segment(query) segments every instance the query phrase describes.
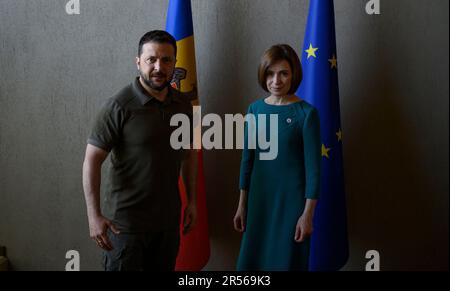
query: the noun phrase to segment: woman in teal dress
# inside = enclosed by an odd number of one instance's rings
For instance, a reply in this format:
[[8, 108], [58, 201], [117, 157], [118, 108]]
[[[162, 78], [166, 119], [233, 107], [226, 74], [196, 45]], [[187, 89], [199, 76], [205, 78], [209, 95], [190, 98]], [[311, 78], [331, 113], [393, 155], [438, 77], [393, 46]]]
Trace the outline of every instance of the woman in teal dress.
[[[271, 94], [269, 97], [256, 101], [249, 106], [248, 113], [255, 115], [257, 136], [261, 128], [259, 115], [266, 115], [266, 137], [270, 136], [269, 130], [277, 130], [278, 148], [277, 156], [273, 160], [262, 159], [260, 154], [270, 151], [261, 149], [256, 141], [255, 148], [248, 145], [249, 127], [247, 122], [245, 132], [245, 144], [242, 157], [240, 175], [240, 195], [239, 204], [234, 219], [234, 228], [243, 233], [237, 266], [237, 270], [250, 271], [274, 271], [307, 270], [314, 211], [319, 193], [321, 152], [319, 118], [317, 109], [294, 94], [302, 81], [302, 70], [298, 56], [289, 45], [275, 45], [266, 51], [262, 57], [258, 72], [259, 83], [263, 89]], [[269, 114], [275, 114], [278, 118], [278, 126], [270, 128]]]

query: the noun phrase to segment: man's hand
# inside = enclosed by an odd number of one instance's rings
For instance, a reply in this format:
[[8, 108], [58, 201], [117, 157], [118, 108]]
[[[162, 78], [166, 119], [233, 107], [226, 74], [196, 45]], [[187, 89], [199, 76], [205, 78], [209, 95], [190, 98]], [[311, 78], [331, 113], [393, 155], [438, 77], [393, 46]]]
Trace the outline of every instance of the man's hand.
[[90, 236], [97, 244], [101, 248], [107, 251], [114, 249], [107, 235], [108, 227], [115, 235], [120, 233], [111, 221], [107, 219], [101, 215], [89, 217], [89, 222]]
[[184, 211], [183, 224], [183, 228], [182, 232], [184, 236], [191, 231], [194, 227], [196, 223], [197, 219], [197, 202], [196, 198], [197, 184], [197, 172], [198, 154], [196, 150], [190, 149], [192, 150], [188, 150], [186, 157], [182, 164], [181, 171], [182, 178], [185, 188], [187, 196], [188, 204]]
[[189, 203], [187, 207], [186, 207], [184, 211], [183, 224], [183, 235], [185, 235], [191, 231], [194, 227], [196, 223], [197, 219], [197, 208], [196, 203]]

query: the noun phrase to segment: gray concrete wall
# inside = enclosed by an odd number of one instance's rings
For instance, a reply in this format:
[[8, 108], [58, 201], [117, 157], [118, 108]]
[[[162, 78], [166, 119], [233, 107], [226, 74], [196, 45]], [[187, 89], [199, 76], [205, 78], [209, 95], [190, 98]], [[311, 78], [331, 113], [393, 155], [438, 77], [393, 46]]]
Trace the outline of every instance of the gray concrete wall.
[[[5, 245], [14, 270], [64, 270], [66, 250], [75, 249], [81, 253], [81, 270], [100, 270], [100, 253], [89, 237], [81, 181], [81, 170], [86, 138], [101, 101], [131, 81], [136, 72], [133, 63], [138, 40], [145, 31], [165, 26], [167, 0], [109, 0], [81, 1], [81, 14], [70, 16], [65, 13], [66, 1], [48, 0], [1, 0], [0, 5], [0, 245]], [[381, 252], [381, 270], [448, 270], [448, 100], [449, 2], [445, 0], [381, 0], [381, 15], [369, 16], [364, 11], [365, 0], [335, 0], [335, 6], [346, 183], [348, 203], [350, 258], [343, 270], [364, 270], [365, 252], [373, 248]], [[265, 95], [256, 82], [256, 69], [260, 55], [271, 44], [285, 42], [301, 50], [309, 0], [192, 0], [200, 97], [204, 113], [243, 113], [250, 102]], [[238, 251], [240, 236], [232, 230], [232, 220], [237, 202], [240, 151], [204, 151], [212, 253], [206, 270], [233, 270]]]

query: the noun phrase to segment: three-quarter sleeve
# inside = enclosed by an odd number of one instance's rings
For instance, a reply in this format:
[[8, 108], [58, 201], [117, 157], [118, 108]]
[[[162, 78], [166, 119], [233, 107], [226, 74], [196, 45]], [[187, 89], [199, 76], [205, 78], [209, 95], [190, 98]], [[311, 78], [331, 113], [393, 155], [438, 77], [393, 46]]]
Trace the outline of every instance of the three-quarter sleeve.
[[318, 111], [314, 108], [309, 111], [305, 119], [303, 127], [304, 154], [305, 170], [305, 178], [306, 182], [305, 189], [305, 199], [318, 199], [320, 191], [320, 177], [321, 155], [320, 121]]
[[[252, 126], [249, 122], [245, 122], [244, 131], [244, 147], [243, 149], [240, 170], [240, 189], [243, 190], [249, 191], [250, 185], [251, 175], [253, 167], [255, 153], [255, 149], [249, 145], [249, 139], [248, 141], [249, 133], [249, 129], [251, 132], [251, 126]], [[250, 105], [246, 115], [253, 115], [252, 105]], [[246, 120], [252, 120], [250, 118]]]

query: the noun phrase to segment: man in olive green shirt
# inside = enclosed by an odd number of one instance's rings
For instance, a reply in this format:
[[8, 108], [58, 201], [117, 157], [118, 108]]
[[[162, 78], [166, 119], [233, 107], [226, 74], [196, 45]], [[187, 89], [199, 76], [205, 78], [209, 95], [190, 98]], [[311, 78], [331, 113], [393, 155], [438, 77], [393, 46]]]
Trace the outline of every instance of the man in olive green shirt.
[[[196, 223], [196, 200], [195, 196], [196, 166], [196, 154], [190, 150], [174, 150], [170, 144], [170, 135], [176, 129], [170, 126], [170, 120], [173, 115], [181, 113], [188, 115], [192, 122], [192, 107], [188, 97], [171, 87], [170, 83], [175, 69], [176, 57], [176, 41], [171, 35], [164, 31], [155, 30], [147, 33], [141, 38], [136, 63], [140, 76], [105, 103], [97, 116], [92, 132], [88, 140], [83, 168], [83, 183], [91, 238], [104, 250], [104, 260], [103, 265], [105, 270], [174, 270], [179, 244], [179, 231], [181, 204], [178, 189], [178, 179], [180, 171], [185, 183], [189, 202], [183, 216], [183, 232], [187, 233]], [[101, 166], [111, 152], [111, 162], [110, 185], [105, 194], [103, 214], [100, 208], [100, 192]]]

